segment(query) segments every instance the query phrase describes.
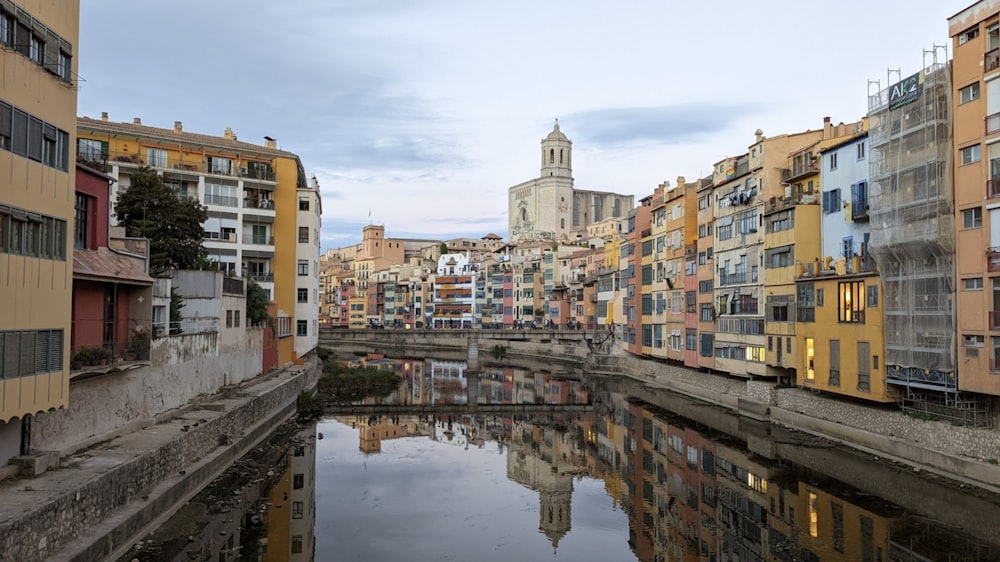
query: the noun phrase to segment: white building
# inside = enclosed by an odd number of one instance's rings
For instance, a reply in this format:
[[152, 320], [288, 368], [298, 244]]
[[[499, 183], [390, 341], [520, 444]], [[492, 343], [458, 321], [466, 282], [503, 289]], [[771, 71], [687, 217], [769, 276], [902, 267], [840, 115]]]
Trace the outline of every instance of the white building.
[[868, 189], [869, 162], [867, 157], [868, 133], [864, 132], [848, 138], [837, 144], [822, 149], [822, 208], [821, 212], [822, 256], [836, 259], [858, 256], [868, 257], [868, 242], [870, 237]]
[[295, 355], [301, 357], [315, 348], [318, 344], [319, 326], [319, 274], [320, 236], [322, 208], [318, 181], [313, 176], [310, 187], [299, 187], [297, 191], [297, 225], [296, 264], [308, 263], [304, 276], [301, 269], [296, 272], [295, 337], [294, 345]]

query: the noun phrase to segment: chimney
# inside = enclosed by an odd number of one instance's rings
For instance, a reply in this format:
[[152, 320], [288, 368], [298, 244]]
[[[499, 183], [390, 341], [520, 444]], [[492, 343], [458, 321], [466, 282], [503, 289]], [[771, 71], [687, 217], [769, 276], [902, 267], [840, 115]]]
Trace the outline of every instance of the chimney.
[[141, 120], [139, 117], [135, 117], [133, 120], [133, 124], [140, 125], [141, 125]]
[[174, 124], [174, 131], [175, 133], [179, 133], [183, 132], [182, 126], [182, 122], [180, 121], [175, 121]]
[[827, 116], [823, 119], [824, 126], [823, 124], [824, 139], [833, 138], [833, 127], [831, 123], [831, 117]]
[[108, 122], [108, 112], [104, 111], [106, 112], [102, 112], [101, 116], [101, 120], [106, 122], [107, 120]]
[[223, 137], [227, 140], [235, 140], [234, 133], [233, 135], [233, 130], [229, 127], [227, 127], [224, 132], [224, 133]]
[[756, 142], [760, 142], [764, 139], [764, 135], [762, 130], [758, 128], [755, 132]]
[[277, 147], [276, 143], [276, 139], [272, 138], [268, 136], [265, 136], [265, 147], [267, 148], [276, 149]]

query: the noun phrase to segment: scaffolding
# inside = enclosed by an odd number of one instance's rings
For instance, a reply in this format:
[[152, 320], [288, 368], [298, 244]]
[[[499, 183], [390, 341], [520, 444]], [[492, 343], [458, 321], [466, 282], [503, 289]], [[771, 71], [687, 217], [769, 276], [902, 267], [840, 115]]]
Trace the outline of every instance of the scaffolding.
[[956, 347], [954, 195], [952, 181], [951, 71], [947, 63], [938, 63], [935, 49], [933, 62], [918, 73], [903, 78], [898, 71], [891, 71], [890, 86], [869, 97], [869, 166], [871, 237], [869, 250], [882, 274], [886, 382], [900, 387], [904, 408], [975, 425], [982, 424], [984, 404], [969, 396], [959, 396]]

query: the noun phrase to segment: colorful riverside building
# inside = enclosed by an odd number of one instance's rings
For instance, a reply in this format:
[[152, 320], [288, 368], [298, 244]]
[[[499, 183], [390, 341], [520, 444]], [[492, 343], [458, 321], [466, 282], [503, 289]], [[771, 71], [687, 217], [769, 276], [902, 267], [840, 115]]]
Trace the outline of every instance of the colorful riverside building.
[[31, 421], [34, 415], [68, 406], [73, 253], [70, 235], [74, 215], [75, 169], [71, 157], [75, 127], [79, 1], [73, 0], [56, 3], [33, 0], [0, 3], [0, 168], [0, 254], [0, 366], [0, 466], [16, 455], [29, 453], [31, 446]]
[[[833, 125], [829, 117], [825, 117], [819, 135], [809, 132], [789, 137], [795, 140], [810, 138], [786, 155], [786, 167], [781, 170], [781, 182], [776, 189], [766, 187], [763, 205], [764, 253], [764, 282], [767, 293], [765, 304], [765, 333], [767, 337], [765, 364], [769, 375], [790, 382], [794, 380], [802, 348], [796, 344], [797, 317], [796, 308], [797, 288], [795, 280], [801, 264], [813, 263], [821, 258], [821, 243], [820, 216], [851, 206], [842, 204], [842, 199], [850, 197], [850, 189], [839, 184], [829, 191], [822, 192], [821, 180], [826, 172], [837, 172], [839, 153], [831, 154], [825, 164], [819, 156], [825, 147], [837, 145], [863, 130], [862, 122]], [[867, 173], [860, 171], [867, 163], [862, 157], [862, 165], [854, 165], [853, 182], [867, 179]], [[857, 255], [857, 250], [852, 246], [844, 251], [848, 255]], [[845, 169], [853, 161], [845, 154], [843, 160]], [[845, 244], [852, 244], [853, 238], [842, 238]], [[830, 233], [837, 231], [831, 226]]]
[[977, 402], [988, 401], [994, 427], [1000, 425], [1000, 313], [1000, 141], [1000, 79], [1000, 0], [981, 0], [949, 18], [949, 34], [952, 39], [952, 96], [954, 139], [953, 145], [956, 248], [956, 301], [958, 340], [958, 390], [979, 395]]
[[[296, 361], [318, 341], [318, 234], [318, 187], [309, 184], [299, 157], [293, 153], [278, 149], [276, 141], [266, 136], [264, 146], [238, 140], [230, 128], [220, 137], [186, 132], [178, 120], [171, 130], [145, 125], [137, 118], [131, 123], [112, 123], [105, 112], [100, 119], [77, 118], [77, 159], [116, 178], [111, 197], [114, 202], [120, 189], [128, 189], [131, 172], [141, 166], [151, 166], [179, 196], [197, 198], [208, 210], [204, 244], [212, 261], [227, 274], [253, 279], [265, 290], [276, 305], [279, 365]], [[299, 289], [304, 289], [308, 302], [299, 302]], [[297, 308], [305, 317], [296, 316]]]
[[715, 321], [714, 276], [714, 215], [713, 191], [714, 183], [712, 175], [702, 179], [697, 190], [697, 208], [696, 275], [698, 286], [696, 298], [696, 308], [698, 316], [698, 368], [711, 370], [715, 367], [714, 344]]
[[[821, 259], [811, 262], [805, 260], [796, 264], [795, 349], [804, 350], [793, 358], [796, 369], [796, 383], [800, 386], [881, 402], [895, 401], [899, 396], [898, 389], [886, 384], [884, 373], [883, 300], [880, 278], [869, 250], [870, 234], [868, 188], [868, 134], [865, 120], [860, 132], [821, 143], [815, 148], [822, 183], [820, 199]], [[788, 226], [780, 215], [772, 215], [767, 225], [775, 230]]]

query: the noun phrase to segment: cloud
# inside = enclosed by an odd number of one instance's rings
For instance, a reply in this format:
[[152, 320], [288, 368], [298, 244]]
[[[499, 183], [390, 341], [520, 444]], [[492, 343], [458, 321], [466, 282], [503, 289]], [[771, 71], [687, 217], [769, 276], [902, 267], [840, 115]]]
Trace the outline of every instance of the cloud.
[[573, 124], [574, 136], [588, 145], [601, 149], [625, 148], [631, 146], [669, 145], [701, 141], [732, 126], [734, 122], [760, 112], [761, 106], [746, 104], [729, 104], [702, 102], [666, 106], [625, 108], [605, 108], [579, 112], [566, 116], [565, 122]]

